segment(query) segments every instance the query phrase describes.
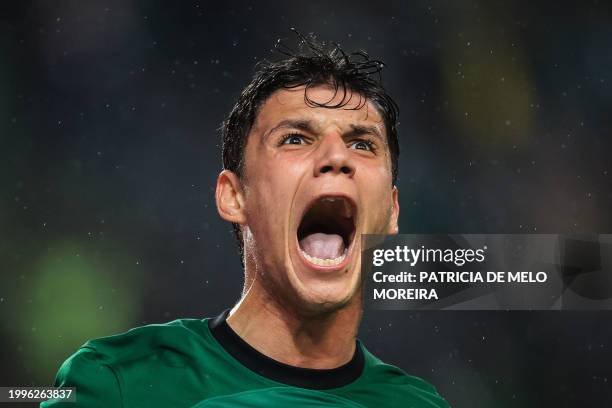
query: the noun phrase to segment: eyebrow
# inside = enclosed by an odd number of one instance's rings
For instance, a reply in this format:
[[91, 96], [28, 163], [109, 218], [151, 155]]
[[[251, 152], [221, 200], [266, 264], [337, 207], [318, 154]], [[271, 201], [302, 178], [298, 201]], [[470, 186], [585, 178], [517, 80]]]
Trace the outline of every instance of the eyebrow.
[[381, 142], [386, 143], [385, 139], [377, 127], [373, 126], [365, 125], [359, 125], [351, 124], [351, 131], [347, 132], [346, 136], [351, 136], [351, 137], [364, 135], [365, 134], [371, 134], [379, 138]]
[[298, 129], [306, 132], [315, 133], [317, 132], [318, 128], [313, 122], [309, 120], [299, 119], [285, 119], [280, 122], [275, 126], [267, 132], [266, 136], [268, 136], [279, 129], [286, 128]]
[[[266, 137], [279, 129], [286, 128], [297, 129], [311, 133], [318, 133], [319, 128], [313, 121], [302, 119], [284, 119], [266, 133]], [[351, 130], [342, 134], [345, 137], [353, 137], [367, 134], [371, 134], [379, 138], [384, 143], [386, 143], [385, 139], [379, 130], [376, 126], [351, 124]]]

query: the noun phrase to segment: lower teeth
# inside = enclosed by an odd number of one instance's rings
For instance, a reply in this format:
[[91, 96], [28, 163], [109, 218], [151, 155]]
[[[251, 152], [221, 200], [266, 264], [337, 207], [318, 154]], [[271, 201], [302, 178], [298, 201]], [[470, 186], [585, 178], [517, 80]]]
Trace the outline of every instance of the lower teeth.
[[347, 251], [345, 250], [343, 254], [340, 256], [336, 258], [330, 259], [324, 259], [311, 256], [302, 250], [301, 251], [302, 253], [307, 260], [312, 263], [321, 266], [331, 266], [340, 264], [345, 258], [346, 256]]

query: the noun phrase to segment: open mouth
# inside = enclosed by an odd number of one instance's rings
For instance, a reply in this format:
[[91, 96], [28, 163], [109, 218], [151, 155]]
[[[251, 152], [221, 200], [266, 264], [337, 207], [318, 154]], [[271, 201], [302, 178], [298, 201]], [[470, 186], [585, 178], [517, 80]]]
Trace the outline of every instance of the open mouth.
[[309, 263], [319, 266], [340, 266], [346, 258], [355, 234], [355, 223], [356, 207], [354, 203], [346, 197], [338, 196], [324, 196], [314, 201], [306, 211], [303, 216], [297, 231], [297, 235], [300, 251], [303, 256]]

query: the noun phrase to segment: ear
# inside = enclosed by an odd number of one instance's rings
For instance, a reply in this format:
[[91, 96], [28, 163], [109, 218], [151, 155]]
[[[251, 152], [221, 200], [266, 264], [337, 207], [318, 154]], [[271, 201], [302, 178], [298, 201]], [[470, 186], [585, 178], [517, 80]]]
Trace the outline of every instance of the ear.
[[241, 183], [238, 177], [234, 172], [227, 170], [223, 170], [219, 175], [217, 179], [215, 196], [218, 213], [223, 219], [231, 223], [242, 224], [246, 224], [245, 199]]
[[388, 229], [388, 233], [393, 235], [398, 234], [399, 230], [398, 223], [399, 214], [400, 210], [398, 196], [398, 190], [395, 185], [392, 190], [392, 203], [391, 216], [389, 222]]

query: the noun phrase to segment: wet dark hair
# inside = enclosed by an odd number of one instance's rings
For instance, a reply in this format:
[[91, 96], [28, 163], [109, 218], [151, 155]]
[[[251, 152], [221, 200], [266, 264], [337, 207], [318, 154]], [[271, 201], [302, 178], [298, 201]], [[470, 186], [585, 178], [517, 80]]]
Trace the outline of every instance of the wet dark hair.
[[[305, 86], [304, 99], [308, 106], [335, 109], [341, 108], [358, 110], [369, 101], [376, 107], [384, 122], [391, 159], [392, 173], [392, 184], [397, 183], [399, 147], [397, 132], [399, 108], [383, 87], [381, 73], [384, 63], [379, 60], [371, 59], [365, 51], [345, 52], [337, 43], [318, 42], [313, 35], [305, 36], [293, 29], [299, 40], [297, 50], [292, 50], [281, 40], [277, 41], [275, 48], [284, 58], [277, 61], [263, 60], [256, 64], [256, 71], [252, 80], [240, 94], [236, 103], [229, 115], [222, 125], [222, 148], [223, 168], [235, 173], [243, 180], [244, 155], [247, 139], [260, 108], [271, 94], [280, 89], [289, 89]], [[308, 89], [321, 85], [329, 85], [334, 91], [334, 98], [327, 102], [321, 103], [311, 100], [308, 95]], [[350, 90], [360, 96], [359, 104], [353, 108], [343, 108], [350, 102], [351, 94]], [[234, 231], [239, 243], [241, 258], [243, 254], [243, 242], [239, 225], [233, 224]], [[336, 103], [331, 104], [338, 92], [342, 92], [342, 99]]]

